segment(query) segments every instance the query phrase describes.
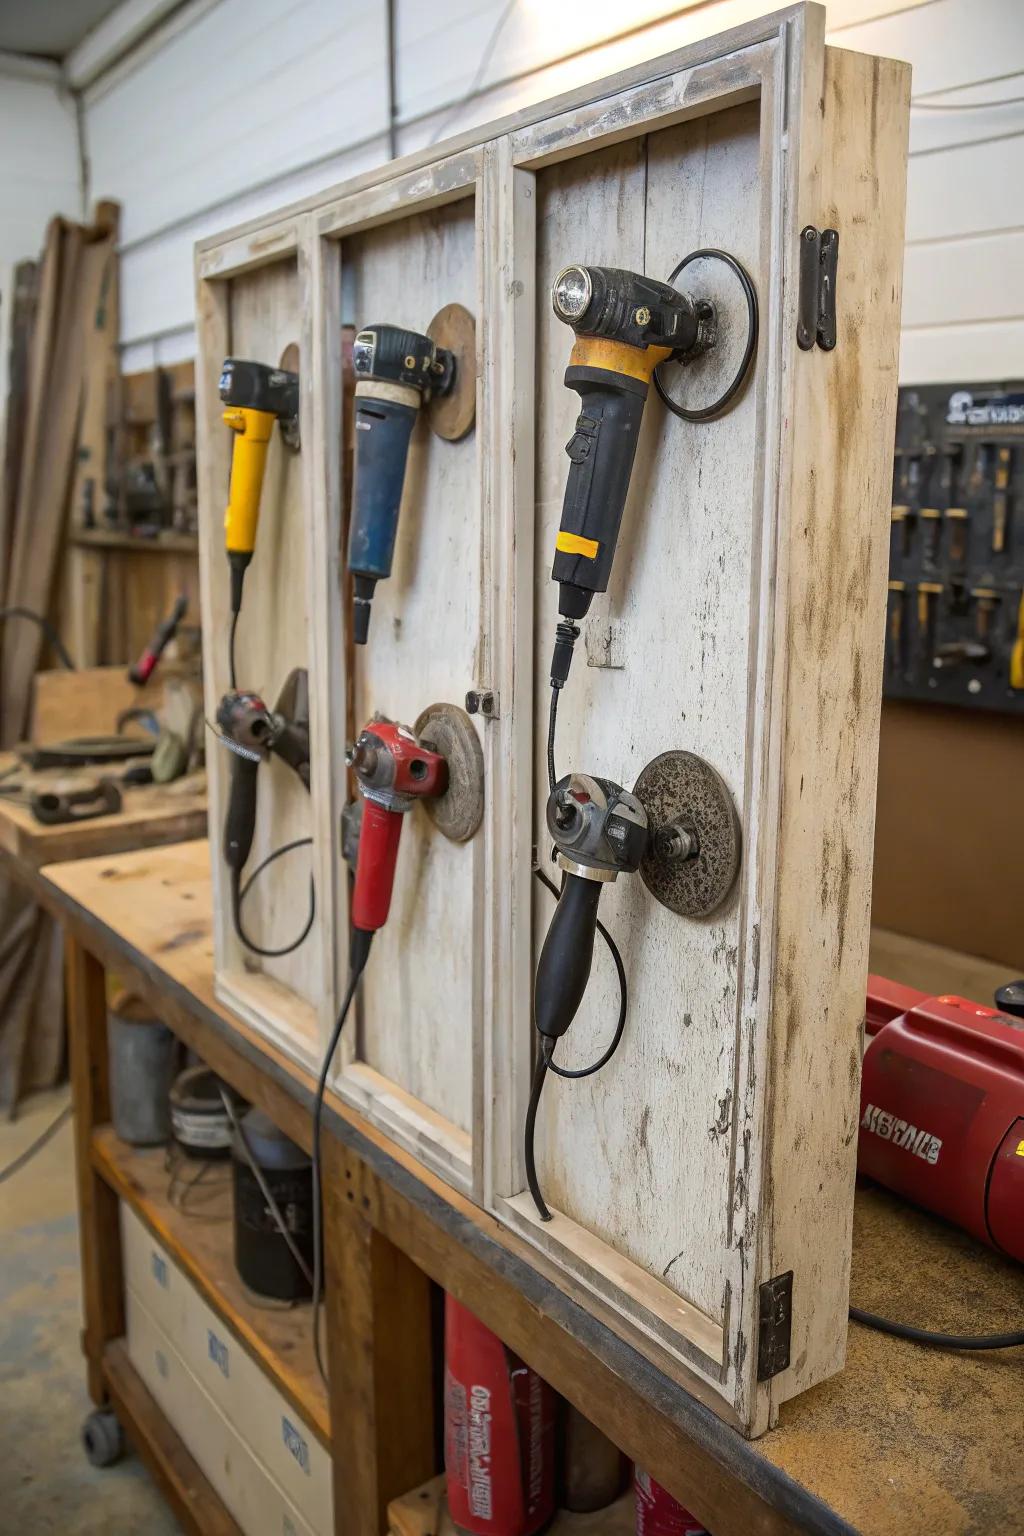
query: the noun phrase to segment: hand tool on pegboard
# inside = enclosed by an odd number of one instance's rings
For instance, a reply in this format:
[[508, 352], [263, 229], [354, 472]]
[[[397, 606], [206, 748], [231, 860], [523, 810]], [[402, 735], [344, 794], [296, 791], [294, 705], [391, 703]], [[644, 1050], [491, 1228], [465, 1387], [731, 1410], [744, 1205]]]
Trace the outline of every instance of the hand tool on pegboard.
[[353, 345], [353, 369], [355, 376], [355, 468], [347, 566], [354, 579], [353, 635], [356, 645], [367, 643], [372, 601], [377, 582], [390, 576], [391, 572], [411, 439], [420, 410], [432, 402], [451, 402], [455, 413], [441, 418], [438, 434], [449, 438], [464, 435], [472, 423], [475, 403], [475, 335], [472, 318], [461, 306], [450, 305], [433, 322], [453, 344], [441, 346], [432, 336], [389, 324], [372, 325], [358, 332]]
[[909, 609], [903, 649], [911, 659], [906, 666], [891, 663], [886, 669], [885, 690], [888, 697], [949, 703], [1012, 712], [1024, 707], [1023, 689], [1016, 687], [1012, 673], [1017, 609], [1024, 580], [1024, 541], [1016, 535], [1017, 508], [1024, 490], [1024, 385], [988, 384], [960, 388], [944, 385], [905, 387], [900, 392], [893, 491], [890, 589], [899, 581], [918, 599]]

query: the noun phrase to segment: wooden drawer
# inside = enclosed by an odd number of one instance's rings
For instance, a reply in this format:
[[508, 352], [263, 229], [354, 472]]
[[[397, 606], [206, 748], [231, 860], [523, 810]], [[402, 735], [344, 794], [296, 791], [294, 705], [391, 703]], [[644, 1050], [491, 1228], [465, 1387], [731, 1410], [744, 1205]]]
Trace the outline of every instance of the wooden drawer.
[[259, 1460], [196, 1380], [168, 1337], [129, 1286], [125, 1295], [126, 1337], [129, 1356], [137, 1371], [200, 1467], [247, 1536], [328, 1536], [329, 1526], [315, 1532], [260, 1464]]
[[122, 1204], [123, 1259], [126, 1284], [180, 1356], [189, 1373], [315, 1531], [327, 1533], [334, 1529], [330, 1455], [310, 1428], [238, 1341], [224, 1321], [206, 1303], [130, 1208]]

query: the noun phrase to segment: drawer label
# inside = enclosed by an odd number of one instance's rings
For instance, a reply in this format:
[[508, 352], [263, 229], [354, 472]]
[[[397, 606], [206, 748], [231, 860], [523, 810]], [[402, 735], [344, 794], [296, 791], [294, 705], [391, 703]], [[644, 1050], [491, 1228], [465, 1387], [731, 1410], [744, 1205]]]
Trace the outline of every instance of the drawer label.
[[282, 1429], [283, 1441], [290, 1453], [308, 1475], [310, 1471], [308, 1445], [305, 1439], [286, 1416], [282, 1416]]
[[229, 1350], [228, 1345], [218, 1338], [212, 1330], [207, 1330], [209, 1357], [225, 1378], [229, 1378], [230, 1373], [229, 1366]]
[[156, 1367], [159, 1375], [165, 1379], [169, 1376], [169, 1365], [165, 1355], [161, 1350], [157, 1349], [154, 1355]]
[[151, 1251], [151, 1268], [153, 1276], [157, 1282], [162, 1288], [167, 1289], [169, 1285], [169, 1277], [167, 1261], [155, 1251]]

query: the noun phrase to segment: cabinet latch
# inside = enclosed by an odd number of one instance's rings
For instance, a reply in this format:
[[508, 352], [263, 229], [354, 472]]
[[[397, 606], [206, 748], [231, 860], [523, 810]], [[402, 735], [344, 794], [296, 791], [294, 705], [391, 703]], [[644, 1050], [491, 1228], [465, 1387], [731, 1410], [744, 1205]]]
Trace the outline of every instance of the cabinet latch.
[[800, 241], [799, 309], [796, 339], [801, 350], [810, 350], [816, 345], [827, 351], [835, 348], [837, 339], [836, 318], [836, 289], [839, 235], [836, 229], [820, 231], [810, 224], [802, 230]]
[[790, 1361], [792, 1316], [792, 1288], [794, 1272], [791, 1270], [762, 1283], [759, 1288], [758, 1353], [757, 1381], [766, 1381], [788, 1368]]

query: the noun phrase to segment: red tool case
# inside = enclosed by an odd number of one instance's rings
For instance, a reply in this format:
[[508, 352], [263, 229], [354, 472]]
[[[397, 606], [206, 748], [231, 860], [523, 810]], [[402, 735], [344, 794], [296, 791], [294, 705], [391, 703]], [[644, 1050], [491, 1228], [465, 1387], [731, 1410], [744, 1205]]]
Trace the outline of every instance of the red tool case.
[[1024, 1020], [953, 995], [931, 996], [872, 975], [869, 979], [866, 1018], [868, 1042], [863, 1065], [858, 1171], [965, 1229], [988, 1244], [1024, 1263]]

